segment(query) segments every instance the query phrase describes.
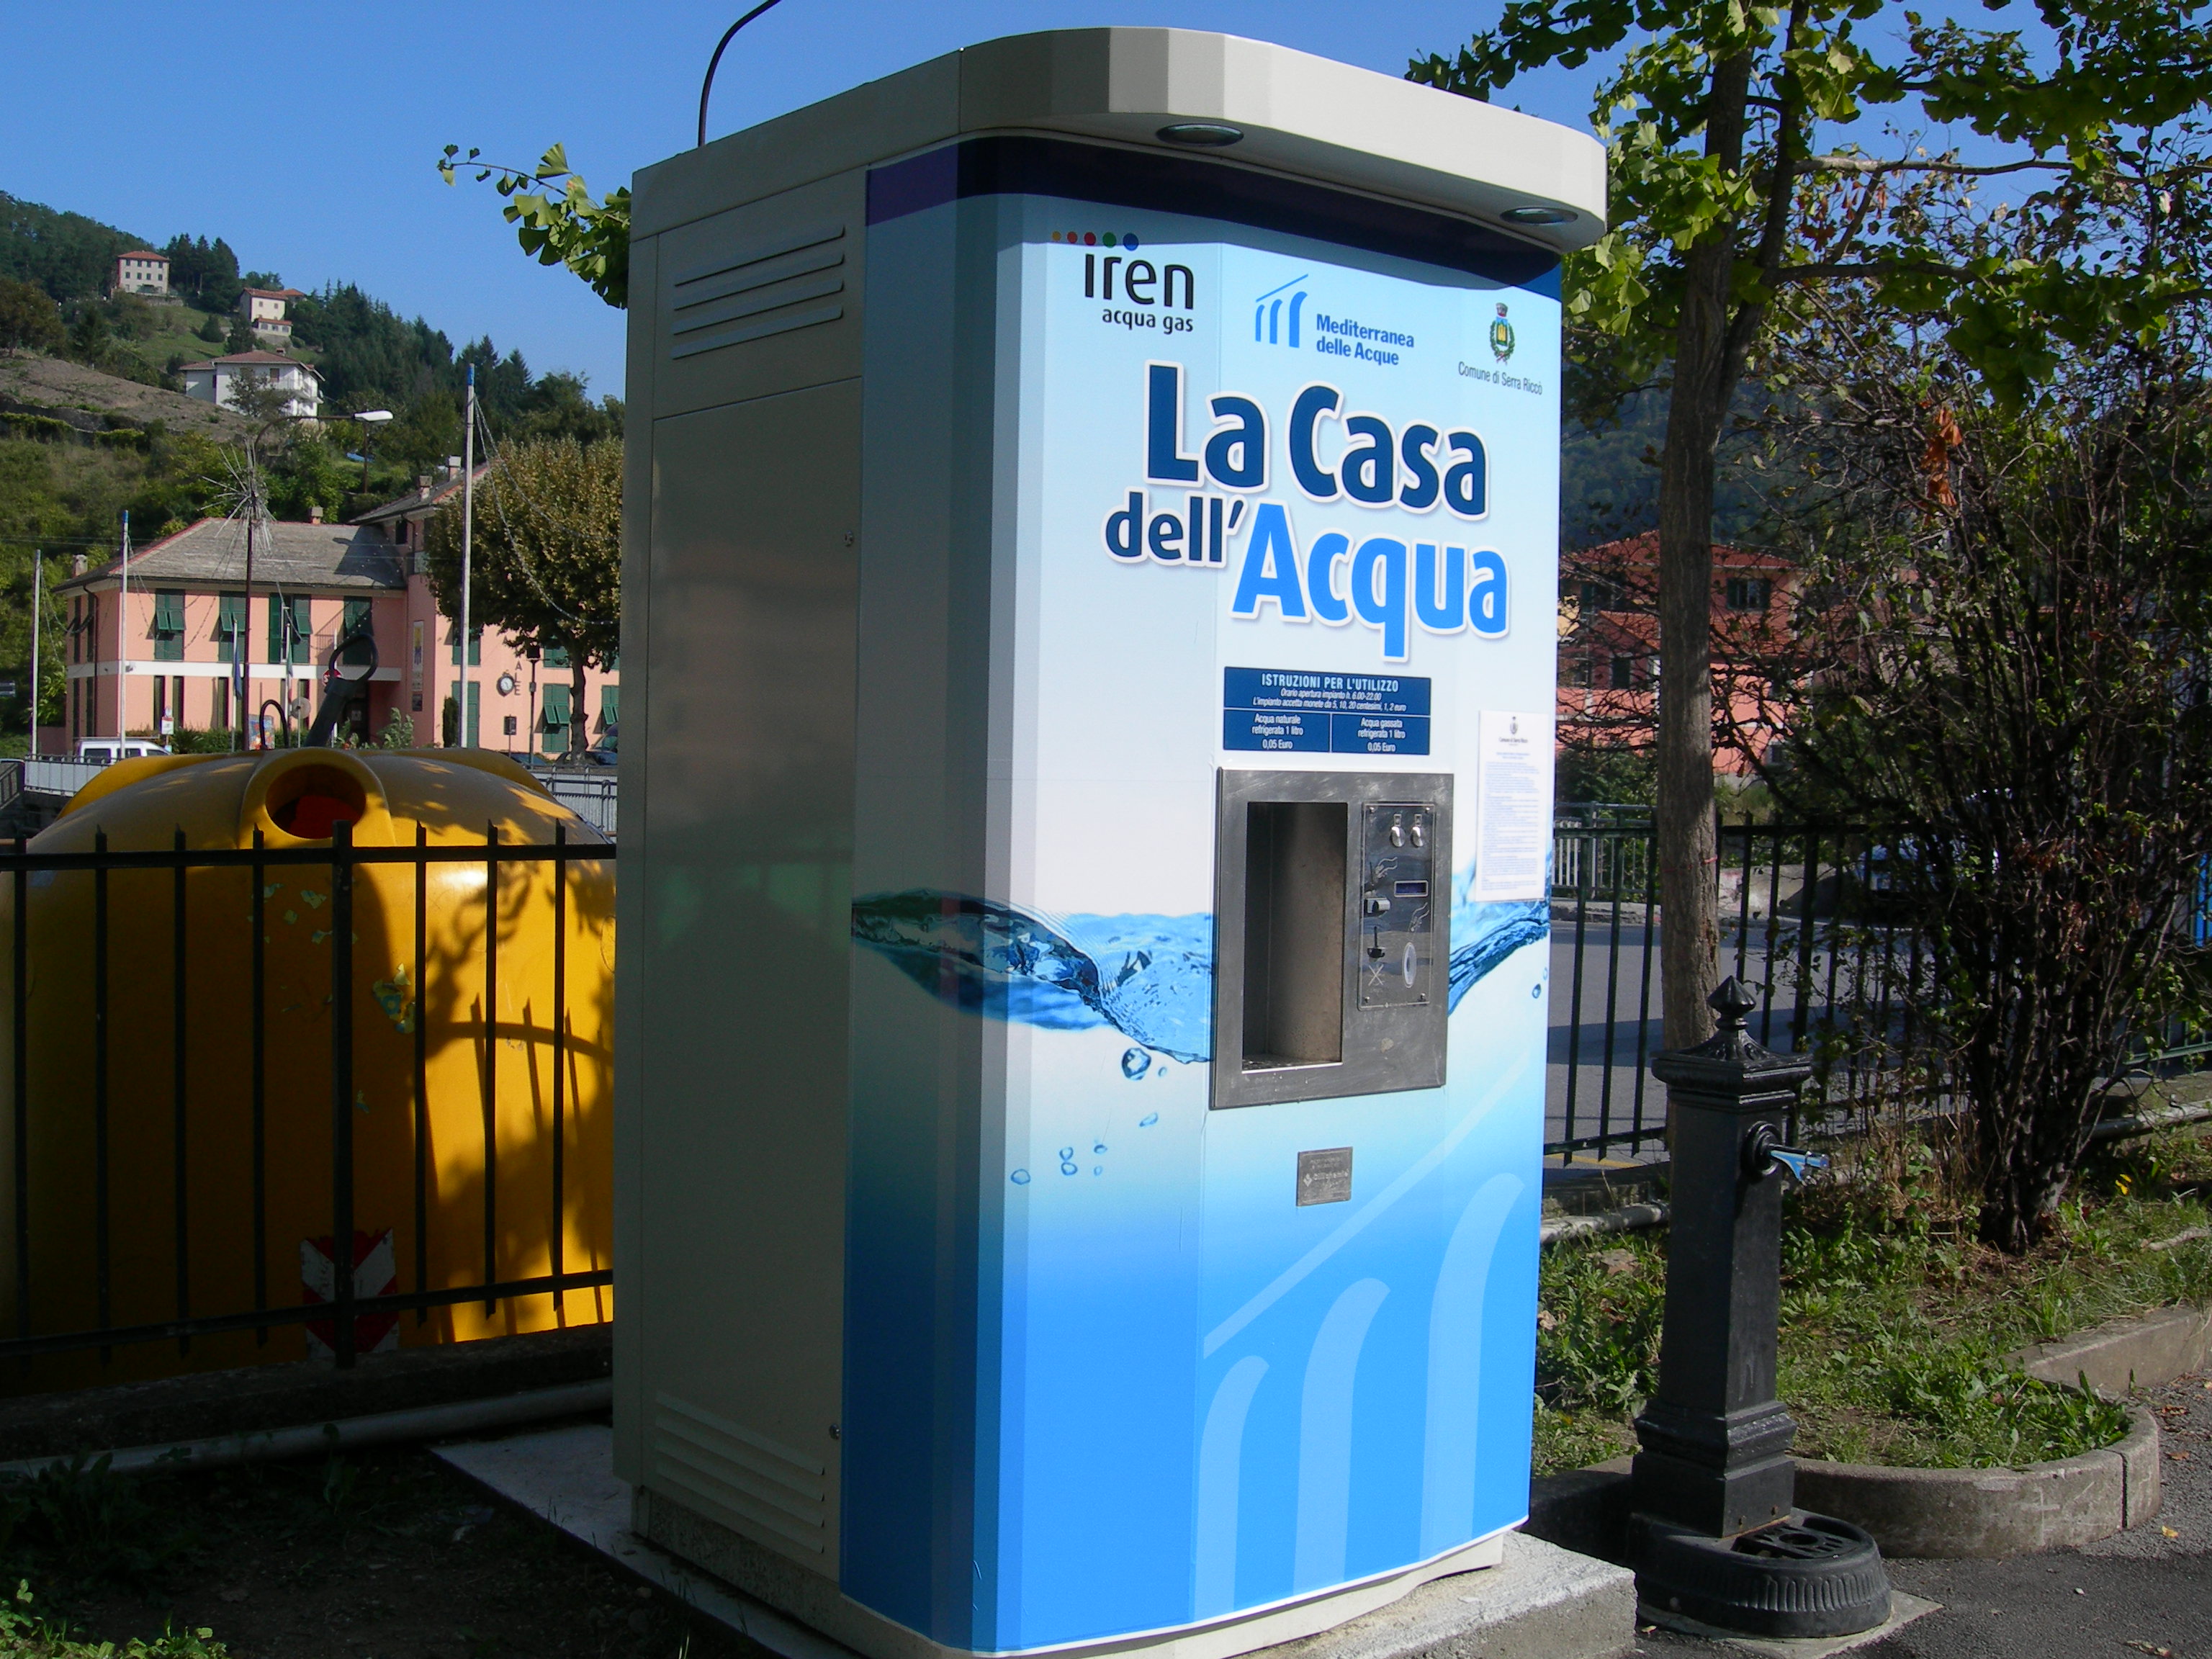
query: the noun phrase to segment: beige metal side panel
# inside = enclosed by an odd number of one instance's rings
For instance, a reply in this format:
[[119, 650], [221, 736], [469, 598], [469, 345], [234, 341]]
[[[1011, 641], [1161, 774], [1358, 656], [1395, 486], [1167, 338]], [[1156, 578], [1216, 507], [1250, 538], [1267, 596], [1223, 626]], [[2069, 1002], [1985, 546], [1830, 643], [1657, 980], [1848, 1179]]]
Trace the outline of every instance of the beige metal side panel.
[[[617, 939], [639, 941], [644, 938], [647, 861], [652, 843], [647, 805], [649, 773], [650, 586], [646, 577], [651, 542], [652, 393], [655, 351], [651, 331], [634, 318], [627, 352], [627, 409], [623, 535], [623, 654], [625, 674], [635, 689], [622, 721], [618, 803], [631, 813], [629, 831], [617, 841]], [[616, 1307], [614, 1375], [616, 1468], [621, 1478], [635, 1483], [641, 1474], [643, 1307], [637, 1272], [641, 1242], [642, 1103], [645, 1085], [642, 1010], [649, 998], [649, 953], [641, 949], [633, 958], [618, 958], [616, 990], [615, 1243]], [[641, 292], [650, 293], [657, 266], [657, 244], [650, 237], [632, 244], [630, 271]]]
[[656, 417], [860, 375], [862, 344], [861, 313], [865, 227], [865, 173], [855, 170], [672, 229], [656, 238], [659, 271], [650, 290], [633, 283], [634, 303], [653, 303], [659, 350], [653, 410]]
[[643, 1063], [644, 1485], [833, 1578], [836, 1571], [843, 1229], [860, 394], [849, 380], [654, 421], [649, 642], [652, 718], [640, 933], [625, 936], [625, 962], [646, 953], [650, 997], [639, 1012]]

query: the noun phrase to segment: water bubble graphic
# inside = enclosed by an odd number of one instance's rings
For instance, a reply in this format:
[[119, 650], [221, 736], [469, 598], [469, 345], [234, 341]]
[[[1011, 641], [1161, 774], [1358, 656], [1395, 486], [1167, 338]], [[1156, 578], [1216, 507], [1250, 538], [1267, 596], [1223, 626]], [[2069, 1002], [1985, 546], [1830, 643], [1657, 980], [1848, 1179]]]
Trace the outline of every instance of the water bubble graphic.
[[1152, 1065], [1152, 1055], [1143, 1048], [1133, 1047], [1125, 1051], [1121, 1062], [1124, 1076], [1131, 1080], [1141, 1079]]
[[1058, 1156], [1062, 1162], [1071, 1161], [1075, 1157], [1075, 1149], [1072, 1146], [1060, 1149]]
[[1096, 1176], [1103, 1176], [1103, 1165], [1094, 1166], [1092, 1173]]
[[1061, 1163], [1060, 1172], [1066, 1176], [1075, 1176], [1078, 1172], [1078, 1167], [1073, 1161]]
[[1010, 1178], [1012, 1183], [1018, 1185], [1026, 1185], [1030, 1183], [1031, 1176], [1027, 1169], [1016, 1169], [1012, 1173]]
[[1152, 1127], [1157, 1124], [1160, 1119], [1158, 1111], [1149, 1114], [1140, 1120], [1139, 1127]]
[[1108, 1152], [1109, 1149], [1106, 1144], [1102, 1141], [1094, 1142], [1093, 1155], [1103, 1155]]
[[1543, 984], [1540, 981], [1532, 987], [1531, 995], [1533, 999], [1540, 999], [1543, 989]]

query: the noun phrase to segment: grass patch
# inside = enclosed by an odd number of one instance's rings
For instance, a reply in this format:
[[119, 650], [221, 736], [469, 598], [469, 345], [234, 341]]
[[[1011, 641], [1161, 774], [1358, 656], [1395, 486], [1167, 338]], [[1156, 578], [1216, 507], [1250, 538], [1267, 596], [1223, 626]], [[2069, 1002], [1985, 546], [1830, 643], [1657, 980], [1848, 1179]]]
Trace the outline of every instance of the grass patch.
[[[2026, 1258], [2011, 1259], [1973, 1243], [1972, 1213], [1928, 1155], [1889, 1146], [1856, 1155], [1792, 1198], [1785, 1212], [1778, 1392], [1799, 1425], [1800, 1456], [1900, 1466], [1995, 1468], [2072, 1455], [2112, 1443], [2126, 1431], [2123, 1409], [2075, 1389], [2038, 1382], [2004, 1364], [2004, 1355], [2124, 1315], [2212, 1296], [2212, 1238], [2151, 1248], [2212, 1219], [2212, 1146], [2193, 1136], [2172, 1134], [2117, 1146], [2086, 1167], [2048, 1239]], [[1545, 1249], [1539, 1283], [1537, 1473], [1582, 1466], [1634, 1448], [1631, 1421], [1655, 1386], [1664, 1294], [1664, 1230], [1614, 1239], [1564, 1243]]]
[[8, 1659], [227, 1659], [228, 1650], [222, 1644], [212, 1640], [213, 1630], [204, 1626], [180, 1633], [167, 1632], [150, 1641], [131, 1638], [120, 1647], [111, 1642], [78, 1640], [65, 1624], [55, 1625], [35, 1609], [35, 1599], [27, 1581], [20, 1581], [11, 1603], [0, 1602], [0, 1655]]

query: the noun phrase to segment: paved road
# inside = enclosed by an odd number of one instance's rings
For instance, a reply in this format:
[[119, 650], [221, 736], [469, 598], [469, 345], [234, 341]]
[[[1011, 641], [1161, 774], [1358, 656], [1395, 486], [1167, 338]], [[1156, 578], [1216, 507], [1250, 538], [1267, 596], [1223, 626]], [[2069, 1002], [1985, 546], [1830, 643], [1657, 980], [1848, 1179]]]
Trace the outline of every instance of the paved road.
[[[2162, 1470], [2163, 1512], [2148, 1525], [2082, 1549], [2005, 1561], [1892, 1563], [1895, 1586], [1942, 1606], [1887, 1639], [1853, 1650], [1865, 1659], [2128, 1659], [2130, 1655], [2212, 1659], [2212, 1379], [2195, 1377], [2143, 1394], [2144, 1403], [2161, 1413], [2166, 1455]], [[1652, 1659], [1740, 1659], [1741, 1649], [1649, 1631], [1639, 1637], [1640, 1651]]]
[[[1551, 935], [1546, 1141], [1628, 1128], [1637, 1121], [1640, 1091], [1643, 1123], [1656, 1127], [1663, 1120], [1664, 1091], [1638, 1063], [1639, 1030], [1644, 1062], [1662, 1048], [1663, 1002], [1656, 957], [1657, 934], [1634, 912], [1624, 912], [1616, 933], [1609, 911], [1595, 908], [1585, 917], [1578, 950], [1572, 913], [1555, 908]], [[1750, 1018], [1751, 1034], [1772, 1048], [1786, 1050], [1791, 1043], [1797, 969], [1786, 941], [1781, 964], [1768, 964], [1763, 927], [1754, 924], [1742, 967], [1755, 990], [1772, 979], [1779, 988]], [[1814, 1018], [1827, 1007], [1828, 955], [1817, 954], [1808, 990]], [[1633, 1152], [1622, 1145], [1608, 1154], [1616, 1158], [1650, 1158], [1662, 1155], [1656, 1139]], [[1735, 938], [1731, 931], [1723, 940], [1723, 965], [1736, 970]], [[1838, 994], [1848, 996], [1853, 958], [1846, 955], [1838, 982]], [[1581, 992], [1578, 1007], [1575, 994], [1578, 957]]]

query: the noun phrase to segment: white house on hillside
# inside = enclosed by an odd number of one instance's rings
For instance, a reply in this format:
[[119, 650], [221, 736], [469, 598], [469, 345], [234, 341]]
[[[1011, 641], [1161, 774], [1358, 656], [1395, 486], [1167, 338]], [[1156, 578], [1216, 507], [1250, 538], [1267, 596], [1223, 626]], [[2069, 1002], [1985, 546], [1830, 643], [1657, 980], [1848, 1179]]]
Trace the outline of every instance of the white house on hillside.
[[143, 249], [118, 255], [110, 283], [111, 292], [162, 296], [167, 295], [170, 261], [165, 254]]
[[236, 308], [240, 315], [247, 321], [255, 337], [264, 343], [280, 348], [289, 345], [293, 325], [287, 317], [288, 301], [305, 296], [301, 291], [291, 289], [270, 289], [247, 288], [240, 292]]
[[319, 378], [312, 368], [282, 354], [256, 349], [182, 366], [186, 395], [226, 407], [235, 407], [235, 391], [243, 384], [268, 384], [295, 393], [284, 407], [287, 416], [313, 419], [319, 409]]

